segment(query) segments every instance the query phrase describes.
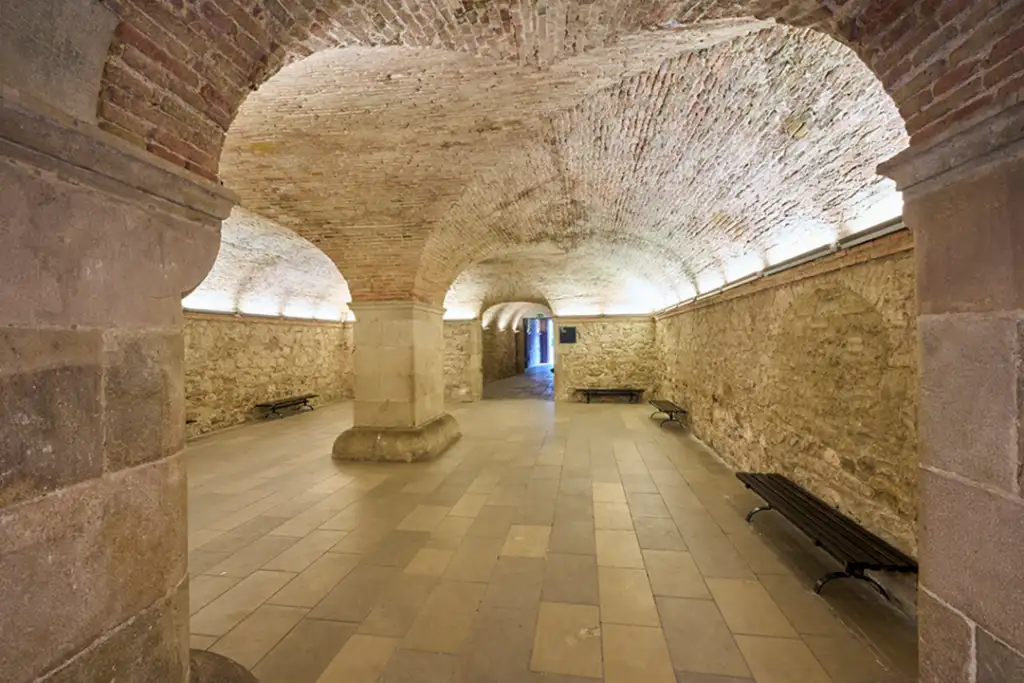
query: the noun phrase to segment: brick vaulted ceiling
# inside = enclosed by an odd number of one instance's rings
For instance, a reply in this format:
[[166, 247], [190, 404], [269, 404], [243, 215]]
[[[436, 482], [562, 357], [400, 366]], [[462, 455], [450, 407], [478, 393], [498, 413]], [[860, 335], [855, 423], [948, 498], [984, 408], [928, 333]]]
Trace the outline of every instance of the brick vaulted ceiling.
[[544, 301], [557, 312], [635, 312], [668, 305], [804, 244], [834, 236], [891, 190], [875, 173], [875, 166], [907, 144], [900, 114], [875, 77], [848, 48], [819, 33], [748, 21], [722, 21], [694, 29], [634, 35], [537, 69], [493, 57], [407, 46], [347, 47], [325, 50], [284, 68], [244, 103], [226, 139], [221, 166], [222, 180], [239, 193], [246, 208], [292, 229], [328, 254], [348, 281], [355, 300], [414, 297], [466, 313], [500, 300]]

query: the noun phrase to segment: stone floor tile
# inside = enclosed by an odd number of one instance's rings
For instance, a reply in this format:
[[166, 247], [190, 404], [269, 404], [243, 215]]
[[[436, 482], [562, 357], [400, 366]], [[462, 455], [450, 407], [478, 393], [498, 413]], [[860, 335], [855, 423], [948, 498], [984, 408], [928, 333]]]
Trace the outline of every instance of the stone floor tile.
[[754, 531], [746, 530], [741, 533], [728, 533], [727, 536], [751, 570], [758, 574], [780, 574], [787, 575], [791, 574], [791, 570], [770, 545]]
[[400, 568], [359, 565], [350, 571], [316, 606], [309, 615], [313, 618], [353, 622], [362, 622], [385, 596], [403, 574]]
[[260, 683], [315, 683], [328, 664], [332, 661], [355, 631], [356, 624], [304, 618], [257, 664], [253, 671]]
[[405, 638], [402, 645], [403, 649], [419, 650], [435, 652], [459, 653], [468, 635], [486, 588], [481, 584], [442, 580], [429, 597], [423, 607]]
[[439, 549], [427, 547], [419, 550], [406, 567], [405, 572], [409, 574], [415, 574], [431, 576], [442, 576], [455, 553], [455, 550]]
[[590, 521], [581, 521], [565, 522], [559, 521], [556, 514], [556, 519], [549, 541], [549, 552], [556, 553], [591, 555], [596, 555], [596, 540], [594, 523]]
[[594, 510], [594, 525], [596, 529], [615, 530], [627, 530], [632, 531], [634, 527], [633, 519], [630, 514], [630, 509], [628, 505], [624, 503], [610, 503], [596, 502], [593, 504]]
[[210, 576], [200, 575], [191, 579], [189, 583], [189, 594], [190, 614], [194, 614], [235, 585], [241, 580], [237, 578], [224, 576]]
[[641, 549], [686, 551], [687, 547], [673, 520], [669, 518], [641, 518], [635, 520], [634, 526]]
[[312, 608], [318, 603], [358, 564], [358, 556], [333, 553], [325, 553], [268, 600], [268, 603], [281, 605]]
[[756, 683], [753, 678], [741, 678], [708, 674], [701, 674], [678, 671], [676, 673], [676, 683]]
[[629, 569], [606, 567], [598, 567], [599, 587], [599, 599], [602, 623], [613, 623], [646, 626], [658, 626], [660, 622], [646, 572], [641, 569]]
[[704, 577], [743, 579], [753, 580], [757, 578], [729, 540], [723, 533], [717, 536], [696, 537], [687, 539], [688, 548], [699, 569]]
[[710, 599], [711, 595], [697, 567], [689, 553], [680, 551], [654, 550], [642, 551], [654, 596], [663, 596], [687, 598], [703, 598]]
[[419, 505], [402, 520], [396, 528], [399, 531], [412, 531], [429, 532], [433, 531], [448, 514], [450, 508], [441, 506], [423, 505]]
[[253, 573], [194, 614], [191, 618], [189, 624], [192, 633], [214, 636], [223, 636], [291, 580], [296, 574], [281, 572], [264, 571], [260, 570]]
[[421, 531], [407, 531], [397, 530], [389, 533], [371, 549], [367, 550], [360, 560], [361, 564], [396, 567], [406, 567], [429, 540], [431, 534]]
[[206, 574], [217, 576], [230, 576], [240, 578], [248, 576], [268, 562], [295, 544], [299, 539], [291, 537], [271, 536], [264, 536], [257, 539], [247, 546], [230, 555], [226, 559], [207, 570]]
[[630, 494], [641, 493], [657, 493], [659, 492], [654, 481], [648, 473], [642, 473], [640, 474], [628, 474], [621, 477], [622, 486], [628, 498]]
[[[589, 489], [587, 496], [561, 495], [556, 499], [555, 508], [555, 523], [574, 522], [593, 522], [594, 511], [593, 506], [593, 502], [589, 495]], [[588, 490], [590, 486], [588, 483]]]
[[603, 624], [602, 631], [605, 683], [675, 683], [675, 676], [662, 631], [658, 628], [612, 624]]
[[592, 499], [592, 482], [587, 471], [585, 476], [563, 476], [560, 481], [559, 490], [560, 494], [568, 496], [584, 496]]
[[456, 655], [399, 649], [394, 653], [381, 675], [379, 683], [451, 683], [455, 681], [459, 665], [459, 659]]
[[693, 507], [684, 507], [670, 506], [669, 511], [672, 518], [683, 537], [688, 544], [698, 539], [715, 538], [726, 540], [725, 533], [709, 513], [698, 503]]
[[394, 582], [378, 600], [376, 606], [367, 616], [358, 630], [359, 633], [399, 638], [404, 637], [439, 582], [438, 578], [434, 577], [406, 574], [401, 577], [396, 578]]
[[473, 582], [486, 582], [489, 578], [504, 544], [502, 539], [487, 537], [467, 537], [455, 552], [444, 573], [444, 578], [449, 580]]
[[202, 574], [216, 565], [224, 561], [230, 554], [225, 552], [216, 552], [199, 550], [195, 550], [188, 553], [188, 568], [190, 576], [195, 577]]
[[300, 538], [305, 536], [335, 515], [335, 511], [312, 508], [293, 517], [271, 531], [270, 534], [279, 536], [296, 537]]
[[511, 556], [506, 555], [499, 558], [489, 579], [483, 602], [484, 606], [503, 606], [512, 607], [538, 604], [540, 602], [546, 564], [544, 558]]
[[804, 585], [792, 575], [777, 575], [768, 574], [758, 576], [761, 583], [795, 629], [799, 634], [816, 635], [847, 636], [849, 632], [826, 602], [809, 587]]
[[670, 514], [659, 493], [629, 493], [627, 497], [630, 512], [635, 519], [646, 518], [655, 518], [670, 519]]
[[593, 502], [620, 503], [626, 503], [625, 493], [622, 484], [617, 482], [608, 482], [595, 480], [592, 485]]
[[451, 509], [448, 514], [453, 517], [464, 517], [475, 518], [484, 506], [488, 498], [488, 494], [465, 493]]
[[597, 559], [593, 556], [549, 553], [546, 562], [543, 584], [542, 599], [549, 602], [596, 605], [599, 603]]
[[448, 516], [437, 526], [431, 534], [432, 538], [438, 538], [461, 539], [465, 537], [468, 530], [475, 520], [472, 518], [460, 518]]
[[252, 668], [306, 615], [308, 609], [264, 604], [254, 611], [209, 649], [232, 659], [247, 668]]
[[352, 636], [327, 666], [316, 683], [376, 683], [385, 668], [399, 641], [395, 639], [356, 634]]
[[737, 635], [736, 639], [739, 647], [752, 672], [757, 683], [834, 683], [804, 642], [798, 639], [761, 637], [745, 635]]
[[386, 523], [375, 521], [361, 523], [357, 528], [349, 532], [336, 544], [329, 551], [340, 553], [359, 555], [372, 551], [380, 542], [392, 532], [391, 526]]
[[296, 572], [301, 572], [341, 540], [346, 533], [341, 531], [315, 530], [263, 565], [263, 569]]
[[860, 640], [847, 633], [840, 636], [804, 636], [803, 640], [829, 675], [834, 683], [889, 683], [898, 680], [896, 674], [881, 664], [878, 657]]
[[529, 666], [540, 604], [520, 607], [490, 607], [482, 606], [471, 626], [469, 637], [464, 645], [458, 679], [459, 683], [521, 683], [531, 678]]
[[643, 568], [644, 564], [636, 534], [632, 531], [604, 530], [597, 529], [595, 533], [598, 566], [606, 567]]
[[784, 637], [797, 637], [797, 633], [760, 582], [745, 580], [709, 578], [706, 583], [732, 633], [739, 634]]
[[551, 531], [551, 527], [546, 526], [512, 525], [509, 531], [501, 551], [502, 555], [540, 558], [546, 556]]
[[543, 602], [540, 607], [531, 661], [531, 670], [596, 678], [602, 678], [601, 631], [599, 609], [593, 606]]
[[478, 514], [466, 533], [466, 537], [488, 537], [505, 539], [518, 513], [518, 507], [498, 506], [486, 505]]
[[206, 650], [217, 641], [217, 637], [211, 636], [206, 636], [195, 634], [190, 634], [190, 648], [195, 649]]
[[691, 673], [741, 677], [748, 677], [750, 673], [733, 636], [713, 601], [673, 598], [657, 598], [657, 605], [673, 665], [676, 670]]

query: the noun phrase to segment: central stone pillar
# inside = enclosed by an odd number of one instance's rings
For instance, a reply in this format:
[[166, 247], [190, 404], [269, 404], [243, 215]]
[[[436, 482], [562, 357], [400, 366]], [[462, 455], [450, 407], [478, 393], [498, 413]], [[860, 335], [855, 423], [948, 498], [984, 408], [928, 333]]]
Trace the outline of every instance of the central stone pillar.
[[349, 306], [355, 314], [354, 339], [355, 404], [354, 426], [340, 435], [333, 446], [334, 458], [341, 460], [401, 461], [409, 462], [435, 459], [460, 437], [459, 426], [452, 416], [444, 412], [444, 362], [443, 309], [412, 301], [364, 303], [354, 302]]

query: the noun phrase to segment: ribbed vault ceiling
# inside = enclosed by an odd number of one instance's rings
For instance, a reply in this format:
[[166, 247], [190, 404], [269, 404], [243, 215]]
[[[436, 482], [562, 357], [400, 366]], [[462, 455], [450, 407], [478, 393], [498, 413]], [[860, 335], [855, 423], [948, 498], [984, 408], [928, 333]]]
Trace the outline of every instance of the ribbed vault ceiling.
[[901, 117], [872, 74], [849, 50], [819, 33], [778, 27], [749, 33], [763, 24], [735, 22], [700, 30], [640, 35], [540, 70], [445, 51], [399, 47], [351, 47], [326, 51], [283, 69], [247, 101], [227, 138], [221, 174], [247, 207], [293, 229], [328, 254], [347, 279], [356, 299], [415, 297], [477, 314], [490, 302], [517, 300], [549, 301], [555, 312], [634, 312], [662, 307], [835, 236], [862, 222], [865, 211], [896, 193], [875, 174], [875, 166], [905, 146]]

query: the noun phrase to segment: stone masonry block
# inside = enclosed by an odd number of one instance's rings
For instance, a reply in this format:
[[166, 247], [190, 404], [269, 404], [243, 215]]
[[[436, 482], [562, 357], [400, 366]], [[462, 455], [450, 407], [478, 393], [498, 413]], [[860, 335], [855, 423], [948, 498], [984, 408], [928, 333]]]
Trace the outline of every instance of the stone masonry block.
[[1019, 498], [1003, 495], [922, 469], [921, 474], [921, 531], [920, 548], [921, 584], [983, 628], [1017, 649], [1024, 647], [1024, 601], [1009, 598], [1024, 584], [1024, 502]]
[[1021, 317], [1009, 315], [984, 317], [978, 314], [923, 315], [919, 321], [922, 360], [919, 416], [922, 464], [956, 473], [978, 482], [1012, 492], [1017, 491], [1020, 463], [1020, 429], [1021, 407], [1018, 403], [1018, 390], [1021, 380]]
[[103, 472], [101, 383], [102, 341], [99, 331], [0, 328], [0, 413], [7, 425], [0, 432], [0, 508], [98, 476]]
[[937, 601], [924, 591], [918, 591], [918, 604], [919, 654], [921, 683], [960, 683], [967, 681], [971, 665], [973, 635], [969, 624], [964, 618]]

